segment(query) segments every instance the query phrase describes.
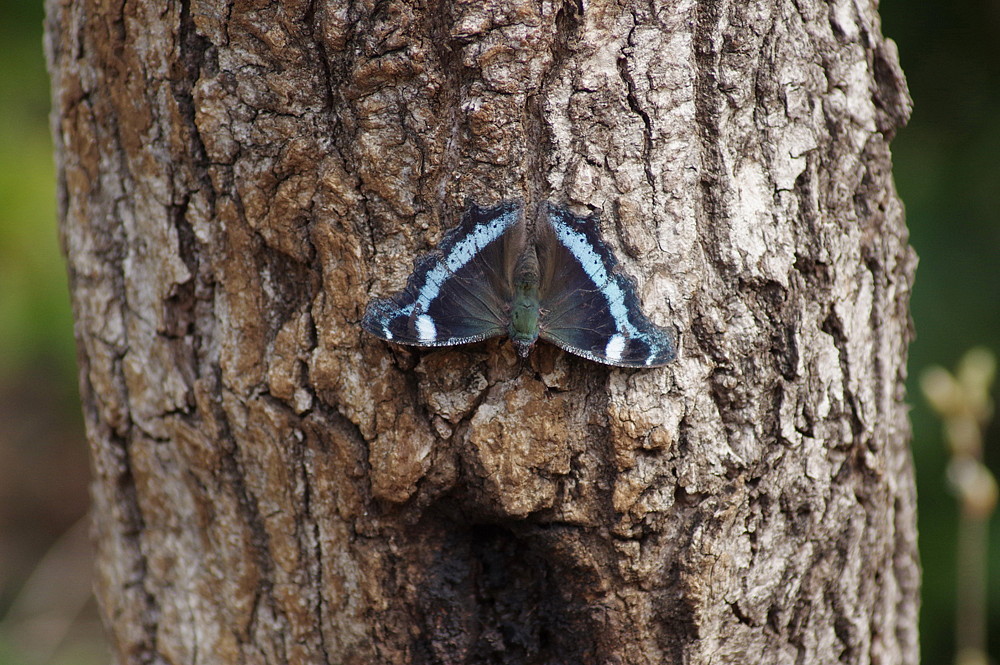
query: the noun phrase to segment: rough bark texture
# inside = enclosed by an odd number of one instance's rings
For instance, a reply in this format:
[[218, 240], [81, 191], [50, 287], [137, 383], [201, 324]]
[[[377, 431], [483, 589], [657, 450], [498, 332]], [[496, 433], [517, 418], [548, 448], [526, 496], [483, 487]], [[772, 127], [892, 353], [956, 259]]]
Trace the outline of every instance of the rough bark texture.
[[[49, 0], [48, 36], [64, 238], [76, 315], [84, 406], [92, 445], [99, 594], [117, 658], [124, 663], [916, 663], [918, 586], [913, 485], [903, 393], [910, 288], [915, 262], [891, 178], [888, 142], [910, 111], [894, 45], [882, 37], [874, 2], [837, 0], [534, 2], [519, 0], [340, 2], [135, 1]], [[638, 372], [610, 370], [542, 345], [523, 366], [505, 342], [426, 352], [396, 348], [363, 335], [357, 324], [367, 298], [401, 288], [415, 256], [433, 246], [469, 199], [484, 205], [514, 198], [600, 211], [605, 235], [637, 282], [651, 318], [680, 330], [680, 359], [666, 369]]]

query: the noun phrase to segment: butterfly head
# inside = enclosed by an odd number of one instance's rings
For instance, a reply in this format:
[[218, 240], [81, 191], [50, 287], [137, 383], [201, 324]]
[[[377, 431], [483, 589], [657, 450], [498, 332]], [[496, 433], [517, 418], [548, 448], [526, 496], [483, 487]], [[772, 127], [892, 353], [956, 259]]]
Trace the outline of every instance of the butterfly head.
[[509, 335], [518, 353], [522, 358], [527, 357], [539, 334], [538, 319], [538, 310], [537, 305], [533, 308], [527, 307], [515, 307], [512, 312]]
[[513, 340], [516, 350], [518, 354], [521, 358], [527, 358], [533, 346], [533, 342], [531, 341]]

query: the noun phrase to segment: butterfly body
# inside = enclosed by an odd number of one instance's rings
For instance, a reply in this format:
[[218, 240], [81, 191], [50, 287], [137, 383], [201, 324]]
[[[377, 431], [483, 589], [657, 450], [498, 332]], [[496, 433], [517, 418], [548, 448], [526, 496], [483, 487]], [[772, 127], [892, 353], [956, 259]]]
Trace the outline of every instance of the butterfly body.
[[510, 307], [510, 315], [509, 336], [522, 357], [526, 357], [539, 335], [540, 302], [539, 297], [539, 268], [537, 254], [533, 246], [529, 246], [519, 259], [515, 269], [513, 302]]
[[418, 260], [404, 290], [388, 298], [370, 301], [361, 327], [380, 338], [397, 343], [424, 346], [442, 346], [468, 343], [504, 335], [509, 336], [521, 357], [527, 356], [535, 342], [541, 338], [570, 352], [601, 363], [627, 367], [648, 367], [664, 365], [676, 356], [672, 333], [651, 323], [642, 312], [633, 281], [621, 271], [609, 247], [602, 241], [594, 218], [579, 218], [563, 208], [548, 204], [530, 229], [519, 203], [507, 203], [491, 208], [469, 207], [458, 226], [448, 232], [437, 249]]

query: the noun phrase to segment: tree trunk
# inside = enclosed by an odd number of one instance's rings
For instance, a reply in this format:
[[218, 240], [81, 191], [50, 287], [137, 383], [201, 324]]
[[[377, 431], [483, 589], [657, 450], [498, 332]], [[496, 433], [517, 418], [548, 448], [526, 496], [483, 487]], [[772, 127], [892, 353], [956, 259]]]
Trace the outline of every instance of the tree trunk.
[[[116, 656], [122, 663], [916, 663], [918, 591], [914, 491], [903, 390], [914, 258], [891, 177], [888, 144], [911, 105], [892, 43], [882, 37], [874, 2], [509, 2], [285, 2], [48, 0], [47, 47], [52, 77], [63, 240], [69, 264], [84, 405], [92, 453], [98, 592]], [[522, 365], [507, 341], [430, 351], [391, 346], [364, 334], [357, 325], [367, 299], [401, 289], [415, 257], [433, 246], [471, 200], [482, 205], [517, 199], [600, 212], [604, 234], [637, 284], [649, 316], [680, 331], [680, 358], [665, 369], [611, 370], [541, 344]]]

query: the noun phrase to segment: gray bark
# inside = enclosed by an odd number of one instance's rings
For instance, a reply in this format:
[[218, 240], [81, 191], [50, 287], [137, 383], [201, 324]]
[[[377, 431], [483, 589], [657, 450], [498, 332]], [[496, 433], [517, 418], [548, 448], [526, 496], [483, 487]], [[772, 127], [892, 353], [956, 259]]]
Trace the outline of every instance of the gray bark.
[[[243, 2], [212, 0], [107, 4], [48, 0], [47, 49], [52, 75], [62, 234], [71, 280], [84, 407], [92, 453], [98, 592], [115, 654], [121, 663], [916, 663], [918, 594], [914, 491], [903, 390], [914, 258], [893, 184], [888, 142], [911, 108], [893, 44], [882, 37], [874, 2], [507, 2]], [[414, 257], [436, 244], [470, 198], [483, 206], [504, 200], [551, 201], [601, 213], [604, 233], [637, 283], [652, 320], [680, 330], [680, 358], [668, 368], [639, 372], [607, 369], [542, 345], [523, 367], [506, 342], [432, 351], [399, 349], [365, 336], [357, 325], [367, 298], [401, 289]]]

